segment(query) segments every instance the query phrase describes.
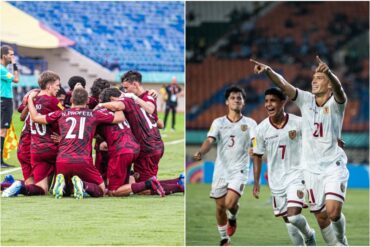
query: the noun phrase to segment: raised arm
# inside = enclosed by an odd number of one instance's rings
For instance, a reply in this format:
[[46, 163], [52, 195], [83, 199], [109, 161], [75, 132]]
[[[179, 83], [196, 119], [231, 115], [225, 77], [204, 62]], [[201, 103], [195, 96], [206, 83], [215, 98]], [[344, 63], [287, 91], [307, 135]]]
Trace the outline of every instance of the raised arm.
[[254, 68], [254, 73], [258, 74], [265, 73], [274, 84], [278, 87], [282, 89], [287, 96], [291, 99], [295, 98], [296, 92], [296, 88], [289, 83], [284, 77], [276, 72], [270, 67], [269, 66], [252, 59], [249, 60], [255, 65]]
[[14, 83], [18, 83], [19, 81], [19, 73], [15, 58], [15, 57], [13, 54], [11, 61], [13, 65], [13, 77], [14, 75], [13, 81]]
[[115, 111], [114, 114], [114, 118], [112, 123], [116, 124], [119, 123], [123, 122], [125, 119], [124, 115], [122, 111]]
[[109, 110], [114, 111], [123, 111], [125, 108], [125, 106], [123, 102], [119, 101], [114, 101], [110, 102], [100, 103], [99, 102], [98, 107], [103, 107]]
[[211, 137], [208, 137], [203, 143], [200, 149], [193, 155], [193, 159], [196, 161], [200, 161], [202, 159], [203, 155], [209, 152], [211, 148], [213, 143], [214, 143], [215, 139]]
[[46, 117], [46, 115], [40, 115], [37, 111], [34, 105], [33, 100], [38, 93], [39, 92], [33, 92], [29, 95], [28, 100], [28, 107], [31, 119], [33, 120], [31, 121], [42, 124], [47, 124]]
[[144, 109], [145, 111], [146, 112], [150, 114], [154, 113], [155, 109], [155, 105], [151, 102], [148, 102], [143, 100], [134, 94], [132, 93], [124, 93], [124, 97], [127, 97], [132, 99]]
[[327, 64], [322, 61], [319, 57], [320, 56], [316, 56], [316, 60], [318, 64], [316, 71], [317, 72], [325, 73], [328, 77], [331, 85], [335, 100], [339, 103], [345, 103], [347, 99], [346, 95], [344, 91], [340, 81], [336, 75], [331, 71]]

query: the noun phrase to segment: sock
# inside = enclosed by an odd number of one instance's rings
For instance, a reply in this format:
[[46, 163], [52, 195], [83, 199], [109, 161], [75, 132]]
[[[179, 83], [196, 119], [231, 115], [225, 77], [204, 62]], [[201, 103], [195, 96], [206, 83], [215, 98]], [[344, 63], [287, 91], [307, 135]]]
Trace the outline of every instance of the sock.
[[178, 184], [176, 183], [180, 180], [177, 178], [176, 179], [162, 180], [159, 181], [162, 186], [165, 184]]
[[90, 196], [95, 197], [101, 197], [105, 194], [104, 193], [98, 185], [96, 184], [83, 181], [84, 188], [85, 192], [89, 194]]
[[239, 204], [237, 204], [236, 208], [230, 209], [229, 209], [225, 212], [227, 212], [227, 215], [228, 219], [232, 220], [236, 220], [237, 215], [239, 210]]
[[321, 232], [324, 239], [328, 246], [333, 246], [337, 245], [338, 242], [331, 222], [330, 225], [323, 229], [321, 229]]
[[223, 226], [219, 226], [218, 224], [217, 228], [218, 226], [218, 229], [221, 239], [229, 239], [229, 236], [227, 234], [227, 224]]
[[40, 187], [34, 184], [26, 185], [22, 181], [22, 187], [20, 191], [20, 194], [22, 194], [26, 196], [43, 195], [45, 195], [45, 191]]
[[131, 188], [133, 193], [136, 194], [148, 189], [149, 189], [151, 188], [147, 188], [147, 181], [143, 182], [140, 182], [131, 184]]
[[165, 192], [165, 195], [169, 195], [170, 194], [184, 192], [181, 187], [177, 184], [162, 184], [162, 182], [160, 182]]
[[344, 244], [345, 231], [346, 226], [345, 217], [343, 213], [342, 212], [340, 218], [336, 221], [332, 221], [332, 223], [333, 229], [338, 240], [340, 242], [343, 244]]
[[297, 214], [299, 215], [289, 216], [288, 218], [289, 222], [293, 225], [299, 229], [299, 230], [303, 235], [305, 239], [307, 239], [312, 236], [313, 233], [311, 228], [309, 226], [306, 219], [302, 214]]
[[286, 223], [286, 225], [289, 237], [292, 242], [294, 246], [304, 246], [304, 241], [300, 233], [298, 228], [292, 224], [290, 223]]
[[0, 163], [3, 164], [3, 150], [5, 139], [5, 137], [1, 137], [1, 159]]

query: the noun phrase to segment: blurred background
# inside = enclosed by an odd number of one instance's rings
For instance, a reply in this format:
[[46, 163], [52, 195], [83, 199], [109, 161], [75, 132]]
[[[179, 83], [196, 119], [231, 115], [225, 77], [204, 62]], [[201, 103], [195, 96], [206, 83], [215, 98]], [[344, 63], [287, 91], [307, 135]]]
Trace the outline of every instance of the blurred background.
[[[37, 78], [40, 73], [48, 69], [57, 72], [61, 77], [61, 85], [67, 89], [67, 81], [71, 76], [80, 75], [86, 79], [88, 89], [92, 84], [97, 77], [109, 80], [113, 84], [120, 81], [120, 77], [126, 70], [138, 70], [143, 74], [144, 87], [158, 90], [171, 82], [172, 78], [176, 77], [178, 85], [184, 87], [184, 3], [176, 1], [170, 2], [115, 2], [103, 1], [99, 2], [83, 1], [76, 2], [56, 1], [24, 1], [0, 1], [1, 13], [1, 43], [11, 45], [14, 49], [17, 58], [21, 74], [20, 83], [14, 86], [15, 107], [17, 107], [24, 94], [32, 88], [37, 86]], [[184, 112], [184, 96], [179, 99], [178, 111]], [[164, 110], [162, 97], [158, 101], [160, 111]]]
[[[216, 153], [216, 148], [212, 149], [202, 162], [192, 162], [191, 156], [198, 149], [205, 138], [213, 119], [225, 115], [224, 90], [231, 84], [237, 84], [244, 88], [247, 94], [246, 106], [243, 113], [260, 123], [267, 116], [264, 106], [264, 91], [273, 85], [266, 76], [253, 74], [253, 65], [249, 62], [249, 58], [254, 58], [269, 65], [281, 74], [296, 87], [310, 91], [313, 72], [316, 65], [314, 56], [318, 55], [324, 60], [340, 79], [349, 99], [344, 118], [342, 137], [346, 143], [345, 150], [349, 159], [350, 178], [349, 188], [368, 188], [369, 146], [369, 2], [332, 2], [186, 2], [186, 70], [187, 90], [186, 111], [187, 163], [188, 183], [210, 183], [212, 179], [213, 163]], [[287, 112], [301, 115], [299, 110], [291, 101], [286, 108]], [[267, 169], [265, 164], [262, 173]], [[262, 177], [262, 183], [267, 182]]]

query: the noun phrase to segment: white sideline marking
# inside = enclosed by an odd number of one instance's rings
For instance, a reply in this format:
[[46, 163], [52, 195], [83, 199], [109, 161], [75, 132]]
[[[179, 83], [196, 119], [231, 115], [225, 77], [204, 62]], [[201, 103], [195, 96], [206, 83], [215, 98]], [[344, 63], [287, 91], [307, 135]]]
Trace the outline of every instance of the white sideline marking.
[[185, 139], [179, 139], [181, 140], [177, 140], [165, 143], [165, 145], [170, 145], [177, 144], [185, 141], [183, 140]]
[[2, 175], [10, 173], [14, 171], [20, 170], [22, 168], [19, 167], [17, 168], [15, 168], [7, 170], [0, 172], [0, 175]]
[[[17, 168], [10, 169], [0, 172], [0, 175], [2, 175], [10, 173], [14, 171], [20, 170], [21, 168], [19, 167]], [[177, 144], [185, 141], [183, 140], [185, 139], [179, 139], [181, 140], [177, 140], [165, 143], [165, 145], [172, 145]]]

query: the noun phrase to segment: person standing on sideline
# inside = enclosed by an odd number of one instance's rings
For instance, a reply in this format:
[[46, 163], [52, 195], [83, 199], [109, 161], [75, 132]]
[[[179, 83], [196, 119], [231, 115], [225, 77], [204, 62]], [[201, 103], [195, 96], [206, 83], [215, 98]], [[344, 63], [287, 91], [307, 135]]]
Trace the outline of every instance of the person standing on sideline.
[[175, 130], [176, 110], [178, 103], [178, 95], [179, 97], [182, 90], [181, 87], [177, 84], [177, 80], [176, 77], [173, 77], [171, 83], [171, 84], [166, 87], [167, 97], [165, 112], [164, 121], [164, 129], [166, 128], [167, 120], [170, 111], [172, 111], [172, 125], [171, 129], [174, 131]]
[[283, 90], [286, 95], [299, 107], [302, 114], [302, 148], [301, 163], [304, 167], [304, 180], [309, 197], [310, 211], [314, 213], [324, 239], [328, 245], [348, 245], [345, 226], [346, 223], [342, 208], [345, 198], [349, 172], [346, 166], [347, 162], [347, 157], [344, 151], [338, 143], [341, 137], [341, 132], [344, 115], [344, 111], [347, 104], [347, 97], [338, 78], [320, 58], [316, 56], [317, 67], [313, 75], [311, 92], [304, 91], [297, 88], [290, 84], [287, 80], [277, 73], [269, 66], [251, 59], [250, 61], [254, 64], [254, 72], [258, 74], [265, 73], [274, 84]]
[[304, 203], [305, 187], [303, 181], [303, 172], [300, 161], [301, 151], [301, 125], [302, 127], [301, 117], [285, 113], [284, 108], [286, 102], [286, 97], [279, 88], [270, 88], [265, 91], [265, 107], [267, 111], [268, 117], [259, 124], [256, 129], [256, 139], [253, 143], [254, 163], [254, 184], [253, 193], [254, 197], [258, 199], [260, 190], [259, 182], [261, 171], [262, 159], [262, 155], [266, 154], [267, 158], [269, 185], [272, 195], [272, 199], [273, 210], [276, 217], [282, 217], [286, 225], [290, 239], [295, 246], [316, 246], [315, 232], [309, 225], [306, 219], [301, 213]]
[[[12, 82], [17, 83], [19, 82], [19, 74], [17, 65], [15, 59], [14, 52], [13, 48], [7, 45], [3, 45], [1, 48], [1, 80], [0, 89], [1, 103], [0, 101], [1, 109], [1, 124], [0, 128], [1, 128], [0, 134], [1, 138], [1, 168], [7, 168], [13, 166], [4, 162], [3, 155], [3, 151], [5, 139], [7, 132], [11, 125], [12, 116], [13, 110], [13, 101]], [[6, 66], [10, 64], [14, 65], [13, 66], [13, 74], [9, 72]]]
[[230, 244], [230, 237], [236, 232], [236, 219], [239, 208], [238, 202], [243, 192], [248, 178], [250, 161], [250, 157], [247, 151], [251, 144], [257, 124], [253, 119], [246, 117], [242, 115], [242, 110], [245, 105], [246, 96], [244, 90], [236, 86], [231, 86], [226, 90], [225, 95], [226, 105], [228, 108], [228, 112], [226, 116], [220, 117], [214, 120], [207, 136], [200, 149], [194, 154], [193, 159], [197, 161], [201, 160], [203, 155], [209, 152], [214, 142], [217, 142], [217, 152], [210, 196], [211, 198], [215, 199], [216, 207], [216, 218], [219, 232], [221, 239], [220, 246], [226, 246]]

